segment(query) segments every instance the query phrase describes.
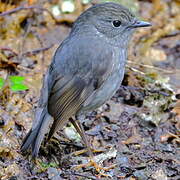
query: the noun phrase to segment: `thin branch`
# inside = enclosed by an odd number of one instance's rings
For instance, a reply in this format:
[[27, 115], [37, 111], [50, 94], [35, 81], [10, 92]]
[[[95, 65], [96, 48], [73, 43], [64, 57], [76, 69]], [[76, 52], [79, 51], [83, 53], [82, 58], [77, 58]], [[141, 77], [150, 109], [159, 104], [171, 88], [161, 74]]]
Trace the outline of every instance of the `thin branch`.
[[18, 54], [12, 49], [8, 47], [0, 47], [0, 50], [4, 51], [8, 51], [12, 52], [14, 56], [18, 56]]
[[145, 73], [135, 68], [131, 67], [130, 66], [126, 64], [126, 67], [135, 72], [137, 72], [142, 75], [145, 75]]
[[[38, 48], [31, 51], [29, 51], [22, 53], [22, 56], [32, 56], [37, 54], [41, 52], [43, 52], [53, 47], [53, 44], [50, 45], [46, 47]], [[9, 59], [13, 57], [18, 56], [18, 52], [17, 54], [13, 49], [6, 47], [0, 47], [0, 50], [7, 51], [9, 51], [13, 53], [13, 55], [7, 58], [9, 58]]]
[[28, 51], [22, 54], [22, 56], [30, 56], [35, 55], [41, 52], [43, 52], [53, 47], [53, 44], [49, 45], [49, 46], [36, 49], [32, 50], [33, 51]]
[[136, 63], [132, 61], [128, 60], [128, 63], [141, 66], [152, 69], [157, 69], [155, 70], [162, 71], [168, 73], [174, 73], [174, 71], [170, 71], [157, 67], [150, 65], [140, 63]]
[[54, 16], [48, 9], [38, 6], [33, 5], [31, 6], [21, 6], [8, 11], [6, 11], [0, 14], [0, 18], [1, 17], [15, 13], [22, 10], [33, 9], [38, 9], [42, 11], [46, 11], [52, 18], [56, 23], [57, 21], [57, 20]]
[[15, 13], [22, 10], [34, 9], [38, 9], [42, 11], [46, 11], [51, 17], [55, 22], [57, 24], [59, 24], [65, 22], [73, 23], [75, 20], [78, 14], [75, 16], [71, 14], [62, 14], [60, 20], [59, 18], [57, 19], [52, 13], [52, 12], [47, 9], [36, 5], [31, 5], [33, 6], [21, 6], [8, 11], [6, 11], [2, 13], [0, 13], [0, 17], [1, 17]]

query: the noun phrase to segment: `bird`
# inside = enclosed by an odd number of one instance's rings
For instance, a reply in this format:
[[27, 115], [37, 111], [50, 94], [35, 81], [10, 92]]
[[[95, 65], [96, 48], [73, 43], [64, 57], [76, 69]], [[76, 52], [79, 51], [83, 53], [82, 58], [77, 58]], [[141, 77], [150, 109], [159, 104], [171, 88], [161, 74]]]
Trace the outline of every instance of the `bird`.
[[21, 148], [22, 152], [27, 151], [30, 147], [32, 152], [32, 157], [37, 157], [38, 155], [41, 144], [46, 134], [48, 134], [48, 139], [50, 139], [58, 130], [63, 128], [68, 122], [72, 122], [77, 131], [90, 151], [89, 142], [87, 141], [85, 133], [80, 120], [86, 113], [94, 110], [101, 106], [115, 94], [122, 82], [124, 75], [127, 56], [128, 45], [134, 31], [138, 28], [152, 26], [149, 22], [138, 20], [132, 12], [127, 8], [117, 3], [109, 2], [107, 3], [101, 3], [92, 6], [81, 14], [74, 23], [70, 33], [66, 39], [59, 45], [45, 74], [38, 105], [36, 109], [35, 116], [32, 126], [23, 141]]

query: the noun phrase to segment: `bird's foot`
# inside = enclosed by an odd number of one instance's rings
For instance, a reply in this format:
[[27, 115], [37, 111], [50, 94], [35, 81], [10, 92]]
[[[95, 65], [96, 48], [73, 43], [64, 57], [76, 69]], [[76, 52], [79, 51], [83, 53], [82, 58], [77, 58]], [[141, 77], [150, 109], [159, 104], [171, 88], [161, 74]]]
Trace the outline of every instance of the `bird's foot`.
[[[73, 153], [76, 157], [77, 156], [85, 153], [89, 151], [88, 149], [84, 149], [77, 151]], [[90, 150], [94, 153], [100, 153], [106, 151], [103, 149], [92, 149]]]
[[106, 177], [110, 176], [110, 175], [103, 173], [110, 170], [111, 169], [115, 168], [116, 166], [117, 165], [113, 165], [109, 167], [103, 167], [101, 166], [96, 162], [92, 159], [89, 159], [91, 160], [87, 163], [78, 165], [74, 167], [74, 169], [78, 169], [90, 167], [94, 167], [100, 176], [105, 176]]

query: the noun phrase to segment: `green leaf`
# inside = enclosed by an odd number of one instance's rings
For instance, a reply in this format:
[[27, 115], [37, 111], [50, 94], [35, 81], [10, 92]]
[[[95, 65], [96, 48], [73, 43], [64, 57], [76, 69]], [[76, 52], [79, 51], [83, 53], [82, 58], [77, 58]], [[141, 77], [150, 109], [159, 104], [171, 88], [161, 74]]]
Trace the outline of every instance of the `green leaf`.
[[42, 162], [40, 163], [42, 167], [47, 169], [51, 167], [55, 167], [53, 168], [58, 167], [58, 166], [59, 165], [53, 162], [47, 163]]
[[11, 85], [11, 90], [14, 91], [20, 91], [27, 90], [29, 88], [25, 85], [21, 84], [13, 84], [15, 85]]
[[23, 85], [23, 82], [25, 78], [26, 77], [18, 76], [11, 76], [9, 77], [10, 81], [10, 87], [12, 91], [21, 91], [29, 89], [28, 88], [24, 83]]
[[18, 83], [22, 83], [23, 80], [24, 82], [25, 77], [19, 76], [10, 76], [9, 78], [11, 82], [17, 84]]
[[4, 79], [0, 77], [0, 90], [3, 86], [4, 84]]

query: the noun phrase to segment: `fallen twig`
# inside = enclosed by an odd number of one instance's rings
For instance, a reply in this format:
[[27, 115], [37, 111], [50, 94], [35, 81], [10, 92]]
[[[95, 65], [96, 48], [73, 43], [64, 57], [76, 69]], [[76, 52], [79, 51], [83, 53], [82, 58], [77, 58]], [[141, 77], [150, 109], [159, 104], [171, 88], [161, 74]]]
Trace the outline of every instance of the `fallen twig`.
[[9, 51], [13, 53], [15, 55], [13, 56], [18, 56], [18, 55], [13, 49], [6, 47], [0, 47], [0, 50], [5, 51]]
[[35, 55], [41, 52], [43, 52], [53, 47], [53, 44], [49, 45], [49, 46], [36, 49], [32, 50], [33, 51], [28, 51], [22, 54], [22, 56], [30, 56]]
[[11, 14], [16, 13], [18, 11], [30, 9], [38, 9], [42, 11], [46, 11], [52, 18], [56, 23], [57, 21], [57, 20], [54, 16], [48, 9], [38, 6], [33, 5], [31, 6], [21, 6], [8, 11], [6, 11], [2, 13], [0, 13], [0, 17], [1, 17]]
[[[132, 61], [128, 60], [128, 63], [136, 65], [141, 66], [146, 68], [155, 69], [159, 71], [162, 71], [168, 73], [174, 73], [174, 71], [171, 71], [161, 68], [150, 65], [140, 63], [136, 63]], [[131, 68], [132, 68], [132, 67], [131, 66]], [[138, 71], [139, 71], [139, 70], [138, 69]]]
[[[22, 53], [22, 56], [30, 56], [35, 55], [41, 52], [43, 52], [53, 47], [53, 44], [50, 45], [46, 47], [38, 48], [31, 51], [29, 51]], [[18, 52], [17, 54], [13, 49], [6, 47], [0, 47], [0, 50], [7, 51], [9, 51], [13, 53], [13, 55], [8, 57], [8, 59], [12, 58], [13, 57], [18, 56]]]

